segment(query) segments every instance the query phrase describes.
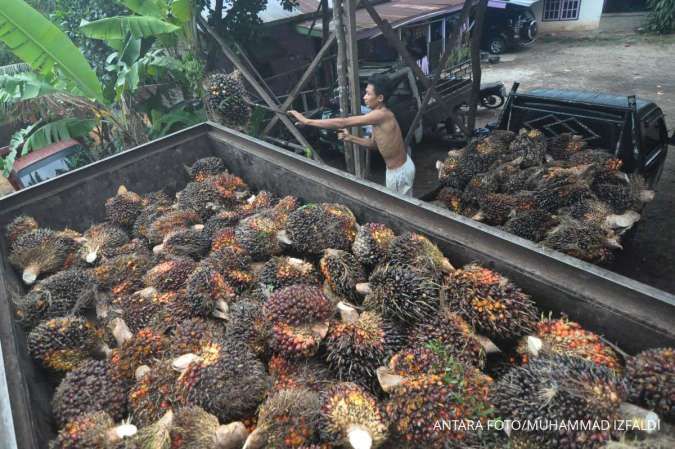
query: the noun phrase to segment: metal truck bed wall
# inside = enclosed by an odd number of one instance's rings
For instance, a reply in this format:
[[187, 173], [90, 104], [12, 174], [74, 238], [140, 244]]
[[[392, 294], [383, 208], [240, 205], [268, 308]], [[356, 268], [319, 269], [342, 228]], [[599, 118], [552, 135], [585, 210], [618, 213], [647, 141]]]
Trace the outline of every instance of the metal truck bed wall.
[[[215, 155], [224, 159], [229, 169], [242, 177], [255, 189], [265, 189], [281, 194], [294, 194], [309, 202], [340, 202], [350, 207], [361, 222], [383, 222], [398, 231], [414, 230], [425, 234], [434, 240], [456, 266], [475, 261], [496, 269], [508, 276], [534, 297], [542, 311], [564, 312], [587, 327], [604, 335], [631, 354], [648, 347], [675, 346], [675, 296], [594, 266], [537, 246], [529, 242], [420, 201], [393, 195], [379, 185], [358, 180], [337, 170], [317, 164], [266, 143], [213, 124], [206, 123], [114, 156], [17, 193], [0, 200], [0, 224], [2, 228], [21, 212], [34, 216], [42, 226], [57, 228], [70, 227], [80, 231], [104, 218], [104, 201], [114, 194], [121, 183], [139, 194], [162, 189], [172, 194], [187, 182], [184, 167], [200, 157]], [[14, 322], [10, 300], [24, 293], [20, 280], [7, 261], [7, 247], [3, 237], [0, 244], [2, 267], [0, 274], [0, 338], [17, 444], [20, 449], [43, 449], [53, 434], [49, 405], [52, 389], [44, 372], [34, 366], [26, 351], [25, 334]], [[0, 440], [4, 445], [8, 441], [9, 429], [0, 429]]]

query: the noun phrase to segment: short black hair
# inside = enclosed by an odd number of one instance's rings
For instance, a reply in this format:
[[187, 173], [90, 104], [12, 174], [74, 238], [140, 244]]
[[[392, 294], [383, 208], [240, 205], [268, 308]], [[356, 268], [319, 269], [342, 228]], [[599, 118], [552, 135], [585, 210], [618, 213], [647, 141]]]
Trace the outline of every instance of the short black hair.
[[376, 73], [370, 76], [367, 83], [373, 85], [375, 95], [377, 96], [382, 95], [384, 99], [385, 103], [389, 98], [391, 96], [392, 92], [391, 84], [389, 80], [385, 75]]

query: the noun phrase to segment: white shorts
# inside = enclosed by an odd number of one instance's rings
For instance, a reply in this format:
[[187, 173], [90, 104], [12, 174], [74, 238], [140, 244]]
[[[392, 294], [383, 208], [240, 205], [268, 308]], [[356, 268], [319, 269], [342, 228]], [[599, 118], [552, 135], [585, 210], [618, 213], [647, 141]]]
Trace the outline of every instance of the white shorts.
[[413, 196], [413, 184], [415, 176], [415, 166], [411, 158], [408, 156], [405, 163], [399, 167], [393, 170], [387, 169], [385, 178], [386, 180], [386, 187], [402, 195]]

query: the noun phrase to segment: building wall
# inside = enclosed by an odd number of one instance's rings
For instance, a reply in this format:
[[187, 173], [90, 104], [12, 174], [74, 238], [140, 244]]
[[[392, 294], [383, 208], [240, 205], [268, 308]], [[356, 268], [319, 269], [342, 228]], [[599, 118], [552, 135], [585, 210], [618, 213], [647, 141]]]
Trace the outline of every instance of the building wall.
[[598, 29], [603, 9], [604, 0], [581, 0], [579, 16], [578, 20], [550, 21], [543, 21], [544, 4], [546, 0], [541, 0], [531, 7], [539, 24], [539, 32], [544, 33], [567, 31], [585, 31]]

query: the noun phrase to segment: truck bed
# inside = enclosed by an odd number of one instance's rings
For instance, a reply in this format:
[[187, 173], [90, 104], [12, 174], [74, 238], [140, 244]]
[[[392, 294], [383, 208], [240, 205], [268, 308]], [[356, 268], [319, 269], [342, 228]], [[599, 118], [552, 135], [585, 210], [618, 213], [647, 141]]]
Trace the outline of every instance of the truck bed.
[[[396, 232], [415, 231], [429, 236], [457, 267], [474, 261], [500, 271], [534, 297], [540, 309], [566, 313], [570, 318], [603, 335], [629, 353], [652, 347], [675, 346], [675, 296], [583, 262], [537, 246], [529, 242], [418, 200], [394, 195], [380, 185], [357, 179], [340, 171], [287, 152], [267, 143], [212, 123], [205, 123], [124, 152], [0, 199], [0, 228], [20, 214], [33, 215], [42, 226], [57, 228], [69, 227], [82, 231], [104, 218], [104, 202], [123, 184], [133, 191], [143, 193], [164, 189], [171, 195], [185, 186], [187, 179], [184, 167], [201, 157], [220, 156], [230, 170], [240, 176], [253, 188], [269, 190], [282, 195], [294, 194], [309, 202], [340, 202], [351, 208], [360, 222], [380, 222], [391, 226]], [[49, 404], [52, 388], [45, 373], [34, 365], [26, 350], [26, 335], [15, 322], [12, 300], [25, 292], [18, 276], [9, 265], [7, 245], [3, 238], [0, 242], [0, 337], [7, 387], [6, 393], [0, 380], [0, 439], [3, 448], [44, 449], [54, 435]], [[3, 401], [11, 403], [11, 416], [7, 416]], [[15, 433], [16, 445], [10, 440]]]

